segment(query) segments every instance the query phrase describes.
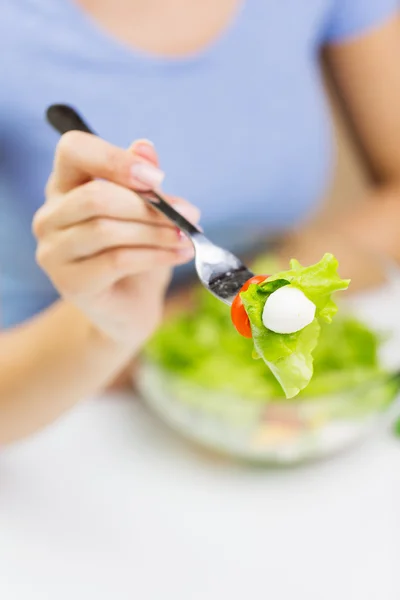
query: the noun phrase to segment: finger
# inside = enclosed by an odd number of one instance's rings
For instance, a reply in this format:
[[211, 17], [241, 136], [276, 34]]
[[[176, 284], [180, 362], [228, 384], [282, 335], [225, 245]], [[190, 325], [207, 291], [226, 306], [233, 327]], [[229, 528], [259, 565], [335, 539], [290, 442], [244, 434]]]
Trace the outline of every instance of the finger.
[[148, 161], [158, 167], [159, 165], [159, 161], [158, 156], [153, 143], [151, 141], [144, 139], [138, 139], [129, 147], [128, 151], [133, 153]]
[[94, 135], [76, 131], [70, 131], [62, 136], [56, 150], [54, 166], [54, 174], [49, 183], [52, 193], [64, 193], [94, 178], [105, 179], [127, 187], [134, 188], [143, 191], [159, 186], [165, 175], [154, 165], [144, 160], [133, 152], [119, 148]]
[[[133, 168], [135, 176], [144, 182], [148, 182], [148, 172], [150, 168], [150, 175], [154, 166], [158, 168], [159, 164], [158, 156], [152, 143], [149, 140], [141, 139], [136, 141], [129, 147], [128, 151], [138, 157], [143, 159], [143, 161], [137, 163]], [[163, 178], [158, 183], [154, 181], [152, 187], [156, 189], [160, 188]]]
[[46, 243], [42, 244], [42, 253], [48, 249], [49, 259], [45, 262], [53, 264], [69, 262], [86, 258], [114, 248], [123, 247], [155, 248], [162, 249], [176, 250], [190, 246], [190, 241], [186, 236], [182, 236], [176, 228], [150, 225], [133, 221], [123, 221], [102, 218], [84, 222], [70, 228], [62, 230], [57, 233], [57, 242], [53, 244]]
[[[172, 223], [157, 210], [137, 196], [133, 191], [108, 181], [93, 180], [79, 187], [64, 195], [59, 196], [56, 202], [47, 202], [39, 210], [35, 216], [33, 224], [33, 230], [37, 239], [42, 238], [54, 230], [66, 228], [78, 223], [97, 218], [107, 218], [125, 220], [132, 220], [152, 224], [163, 224], [167, 226], [174, 227]], [[197, 224], [199, 217], [199, 210], [184, 200], [170, 195], [167, 200], [192, 223]]]
[[186, 263], [193, 259], [194, 251], [190, 249], [181, 253], [172, 251], [143, 248], [145, 249], [117, 248], [79, 262], [71, 263], [65, 267], [62, 281], [56, 282], [65, 296], [74, 296], [98, 293], [110, 287], [126, 277], [140, 274], [164, 267], [171, 267]]
[[51, 231], [68, 227], [95, 218], [111, 218], [125, 220], [135, 220], [152, 223], [167, 223], [167, 219], [162, 217], [160, 213], [136, 195], [134, 191], [127, 188], [108, 181], [92, 180], [57, 198], [57, 202], [48, 202], [40, 208], [34, 220], [34, 231], [37, 238]]

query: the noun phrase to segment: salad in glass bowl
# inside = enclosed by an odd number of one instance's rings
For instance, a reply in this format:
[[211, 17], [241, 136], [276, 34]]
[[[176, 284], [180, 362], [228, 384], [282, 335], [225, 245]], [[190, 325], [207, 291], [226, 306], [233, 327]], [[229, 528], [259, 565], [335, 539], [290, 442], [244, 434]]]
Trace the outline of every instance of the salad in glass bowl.
[[[148, 405], [167, 423], [186, 437], [207, 447], [245, 460], [273, 464], [292, 464], [329, 455], [362, 438], [380, 423], [396, 413], [400, 379], [400, 329], [393, 326], [400, 298], [397, 272], [382, 267], [380, 286], [360, 292], [340, 291], [339, 313], [331, 297], [332, 291], [347, 290], [348, 283], [336, 274], [337, 263], [330, 254], [318, 264], [329, 276], [322, 291], [315, 285], [316, 279], [306, 280], [305, 295], [314, 301], [315, 311], [310, 315], [307, 305], [300, 317], [300, 330], [281, 333], [269, 330], [267, 337], [263, 327], [266, 300], [286, 285], [296, 287], [296, 269], [313, 275], [316, 265], [305, 269], [295, 260], [288, 271], [281, 271], [264, 282], [260, 279], [241, 294], [251, 327], [250, 336], [239, 335], [232, 323], [229, 308], [202, 289], [196, 290], [191, 307], [166, 322], [146, 349], [136, 381], [137, 388]], [[272, 271], [270, 258], [257, 261], [253, 268], [256, 273]], [[290, 301], [279, 297], [269, 318], [279, 317], [275, 307]]]

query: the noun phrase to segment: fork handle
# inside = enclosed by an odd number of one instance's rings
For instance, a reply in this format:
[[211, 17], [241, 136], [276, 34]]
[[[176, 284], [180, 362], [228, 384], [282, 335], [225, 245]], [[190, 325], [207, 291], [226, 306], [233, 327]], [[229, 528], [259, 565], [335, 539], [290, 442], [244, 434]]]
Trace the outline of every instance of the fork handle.
[[[87, 125], [83, 119], [75, 109], [67, 105], [61, 104], [56, 104], [48, 107], [46, 114], [47, 121], [62, 135], [69, 131], [80, 131], [96, 135], [92, 129]], [[148, 192], [143, 193], [135, 192], [141, 199], [148, 203], [162, 213], [180, 229], [191, 237], [201, 235], [203, 235], [201, 231], [191, 223], [169, 204], [160, 193], [150, 189]]]

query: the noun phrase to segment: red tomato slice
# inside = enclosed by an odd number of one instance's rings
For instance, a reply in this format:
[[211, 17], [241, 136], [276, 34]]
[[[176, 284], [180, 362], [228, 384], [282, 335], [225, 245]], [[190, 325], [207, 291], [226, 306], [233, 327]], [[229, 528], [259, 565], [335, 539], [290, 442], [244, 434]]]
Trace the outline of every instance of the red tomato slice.
[[249, 319], [240, 296], [240, 293], [247, 290], [251, 284], [259, 284], [266, 280], [269, 276], [267, 275], [258, 275], [249, 279], [242, 287], [240, 291], [236, 296], [231, 307], [231, 316], [232, 322], [238, 333], [244, 337], [248, 338], [252, 338], [252, 333]]

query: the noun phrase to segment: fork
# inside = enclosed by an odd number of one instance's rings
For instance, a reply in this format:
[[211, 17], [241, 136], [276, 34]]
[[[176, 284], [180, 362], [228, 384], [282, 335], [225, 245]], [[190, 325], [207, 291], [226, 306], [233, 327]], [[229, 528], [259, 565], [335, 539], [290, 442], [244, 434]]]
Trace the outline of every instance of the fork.
[[[148, 191], [139, 193], [135, 191], [136, 195], [159, 211], [171, 221], [188, 236], [194, 246], [195, 254], [195, 267], [200, 281], [206, 289], [225, 304], [230, 305], [243, 286], [254, 274], [242, 263], [240, 259], [227, 250], [214, 244], [205, 236], [203, 232], [191, 223], [175, 210], [159, 192], [154, 190]], [[96, 135], [85, 122], [75, 109], [67, 105], [61, 104], [54, 104], [47, 109], [46, 116], [48, 121], [61, 135], [69, 131], [76, 130]]]

